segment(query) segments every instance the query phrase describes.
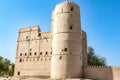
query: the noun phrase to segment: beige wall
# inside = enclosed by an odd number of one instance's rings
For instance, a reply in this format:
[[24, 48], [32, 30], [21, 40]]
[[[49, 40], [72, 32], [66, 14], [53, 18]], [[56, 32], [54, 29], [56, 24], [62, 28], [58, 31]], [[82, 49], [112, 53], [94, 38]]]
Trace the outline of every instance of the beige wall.
[[[51, 58], [52, 52], [51, 48], [52, 42], [52, 36], [50, 32], [41, 33], [39, 27], [37, 26], [32, 26], [34, 27], [23, 28], [19, 30], [18, 42], [17, 45], [16, 55], [15, 70], [15, 74], [13, 75], [18, 76], [50, 76], [51, 64]], [[18, 75], [18, 72], [20, 72], [20, 75]]]
[[[68, 2], [64, 2], [57, 5], [54, 11], [54, 18], [53, 26], [54, 24], [53, 31], [53, 36], [52, 49], [53, 53], [52, 57], [51, 72], [51, 78], [56, 79], [66, 78], [77, 77], [81, 77], [82, 73], [82, 45], [81, 36], [81, 32], [80, 17], [79, 6], [74, 3]], [[73, 8], [73, 10], [70, 9]], [[71, 27], [73, 28], [70, 28]]]
[[87, 67], [84, 67], [83, 72], [84, 70], [83, 74], [85, 78], [88, 78], [100, 80], [120, 80], [120, 67], [115, 67], [111, 66], [113, 67], [101, 66], [91, 66]]
[[113, 74], [114, 78], [113, 80], [120, 80], [120, 67], [112, 67]]
[[87, 38], [86, 31], [85, 33], [82, 29], [81, 31], [81, 35], [82, 43], [82, 56], [83, 62], [83, 66], [87, 66]]

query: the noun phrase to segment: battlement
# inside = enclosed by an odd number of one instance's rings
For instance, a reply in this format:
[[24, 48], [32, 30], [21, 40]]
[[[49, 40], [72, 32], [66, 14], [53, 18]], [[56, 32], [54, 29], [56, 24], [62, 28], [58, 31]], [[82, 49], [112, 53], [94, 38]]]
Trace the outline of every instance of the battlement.
[[99, 68], [97, 69], [104, 68], [111, 68], [116, 69], [120, 69], [120, 66], [88, 66], [84, 68]]
[[52, 38], [52, 36], [51, 32], [42, 32], [38, 33], [41, 34], [41, 39]]
[[69, 7], [68, 4], [72, 4], [74, 6], [78, 6], [79, 7], [75, 2], [69, 1], [65, 1], [63, 2], [62, 2], [56, 5], [56, 9], [57, 8], [60, 6], [66, 5], [64, 6]]
[[19, 29], [19, 32], [24, 32], [37, 31], [41, 31], [39, 27], [40, 26], [29, 26], [31, 27], [23, 28]]
[[64, 13], [73, 12], [76, 13], [74, 12], [79, 12], [79, 7], [76, 3], [69, 1], [64, 1], [66, 2], [59, 3], [55, 8], [54, 16], [57, 14]]

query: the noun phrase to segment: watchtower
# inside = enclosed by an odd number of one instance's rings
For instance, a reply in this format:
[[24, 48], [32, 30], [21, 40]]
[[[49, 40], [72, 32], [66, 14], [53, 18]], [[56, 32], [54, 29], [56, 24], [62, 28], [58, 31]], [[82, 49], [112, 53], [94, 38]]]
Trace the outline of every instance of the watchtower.
[[82, 48], [81, 31], [80, 14], [79, 6], [77, 4], [70, 1], [66, 1], [61, 3], [56, 6], [52, 16], [52, 33], [53, 37], [52, 48], [52, 55], [51, 72], [51, 78], [54, 79], [59, 79], [81, 77], [82, 73]]

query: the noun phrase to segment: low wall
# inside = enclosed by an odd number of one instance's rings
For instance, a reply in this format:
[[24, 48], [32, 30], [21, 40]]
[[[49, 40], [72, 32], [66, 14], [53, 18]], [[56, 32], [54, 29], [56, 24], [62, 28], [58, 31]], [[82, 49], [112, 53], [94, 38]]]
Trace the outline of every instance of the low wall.
[[113, 67], [108, 66], [110, 67], [104, 66], [87, 66], [89, 67], [84, 67], [83, 70], [83, 75], [84, 77], [98, 80], [120, 80], [120, 67], [112, 66]]
[[120, 80], [120, 67], [112, 67], [114, 78], [113, 80]]

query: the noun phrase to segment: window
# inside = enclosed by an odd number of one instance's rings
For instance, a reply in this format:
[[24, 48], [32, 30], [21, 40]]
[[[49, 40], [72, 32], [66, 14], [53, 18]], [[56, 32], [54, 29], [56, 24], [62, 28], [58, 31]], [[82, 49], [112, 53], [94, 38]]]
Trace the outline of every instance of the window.
[[22, 56], [22, 53], [20, 53], [20, 56]]
[[52, 52], [49, 54], [52, 55]]
[[30, 51], [32, 50], [31, 48]]
[[39, 61], [39, 58], [37, 58], [37, 61]]
[[40, 52], [40, 55], [42, 55], [42, 52]]
[[47, 55], [48, 53], [49, 52], [44, 53]]
[[19, 72], [18, 70], [17, 75], [20, 75], [20, 71]]
[[74, 9], [72, 5], [70, 10], [73, 11], [74, 11]]
[[41, 33], [39, 33], [38, 35], [40, 38], [41, 34]]
[[26, 39], [28, 39], [28, 36], [26, 36]]
[[73, 52], [70, 52], [70, 56], [72, 53]]
[[67, 51], [67, 48], [64, 48], [64, 51]]
[[72, 28], [74, 27], [70, 26], [70, 30], [74, 29]]
[[41, 60], [42, 62], [42, 57]]
[[22, 59], [20, 59], [19, 62], [22, 62]]
[[31, 56], [31, 53], [30, 54]]
[[59, 58], [61, 61], [62, 57], [62, 56], [60, 56]]
[[27, 55], [25, 52], [25, 57]]
[[35, 56], [37, 54], [35, 51]]
[[73, 17], [72, 13], [70, 16]]

